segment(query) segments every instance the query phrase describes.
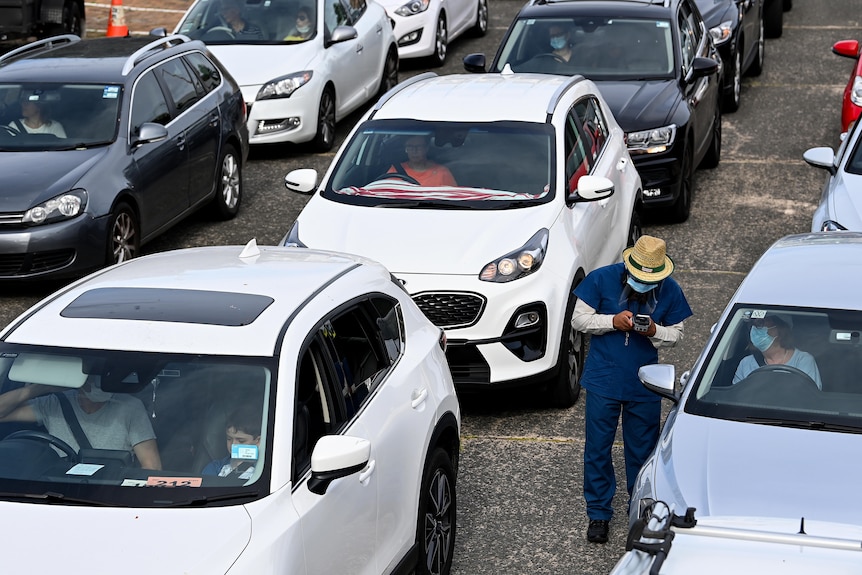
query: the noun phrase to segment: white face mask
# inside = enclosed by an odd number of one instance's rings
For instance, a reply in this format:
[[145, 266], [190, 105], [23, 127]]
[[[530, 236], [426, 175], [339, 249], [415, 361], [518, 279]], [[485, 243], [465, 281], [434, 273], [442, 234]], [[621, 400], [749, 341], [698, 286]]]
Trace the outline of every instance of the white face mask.
[[311, 27], [310, 25], [306, 25], [302, 26], [297, 25], [297, 31], [302, 34], [304, 34], [310, 31]]
[[97, 381], [92, 381], [90, 385], [90, 391], [82, 390], [85, 397], [89, 400], [95, 403], [104, 403], [111, 399], [114, 393], [103, 391]]

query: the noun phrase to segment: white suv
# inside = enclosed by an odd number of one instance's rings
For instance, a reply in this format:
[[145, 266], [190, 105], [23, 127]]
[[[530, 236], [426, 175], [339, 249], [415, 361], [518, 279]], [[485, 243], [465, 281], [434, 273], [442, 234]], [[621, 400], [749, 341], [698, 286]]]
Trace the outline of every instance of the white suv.
[[[619, 261], [622, 250], [640, 235], [640, 223], [634, 208], [642, 183], [625, 147], [624, 135], [593, 82], [580, 77], [503, 73], [499, 74], [439, 76], [429, 73], [417, 76], [388, 92], [357, 124], [321, 181], [312, 169], [295, 170], [284, 178], [288, 189], [313, 195], [282, 243], [361, 254], [385, 263], [429, 318], [448, 333], [447, 358], [459, 390], [531, 384], [547, 387], [552, 404], [567, 407], [577, 400], [585, 342], [570, 327], [574, 287], [591, 269]], [[415, 159], [416, 143], [425, 148], [425, 158]]]

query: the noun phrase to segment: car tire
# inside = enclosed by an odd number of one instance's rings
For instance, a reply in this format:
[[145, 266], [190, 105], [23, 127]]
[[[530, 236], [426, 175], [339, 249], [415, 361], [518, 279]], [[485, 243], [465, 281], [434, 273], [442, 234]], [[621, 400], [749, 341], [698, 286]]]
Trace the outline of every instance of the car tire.
[[241, 161], [233, 145], [226, 144], [219, 163], [219, 176], [216, 182], [216, 193], [212, 201], [212, 206], [216, 217], [221, 220], [228, 220], [233, 218], [238, 214], [242, 198], [242, 184]]
[[445, 14], [441, 13], [438, 17], [435, 35], [435, 45], [434, 52], [430, 59], [430, 65], [434, 67], [440, 67], [445, 63], [448, 49], [448, 29]]
[[482, 37], [486, 35], [488, 26], [489, 17], [488, 0], [478, 0], [477, 13], [476, 21], [471, 30], [472, 37]]
[[390, 48], [386, 58], [378, 90], [378, 98], [382, 96], [392, 88], [398, 84], [398, 71], [399, 65], [397, 51], [395, 48]]
[[638, 211], [634, 210], [631, 216], [627, 240], [626, 247], [633, 247], [636, 242], [643, 234], [643, 230], [640, 215]]
[[106, 265], [110, 265], [123, 262], [136, 257], [140, 254], [140, 245], [141, 233], [137, 215], [130, 205], [124, 202], [119, 202], [109, 217], [106, 252]]
[[547, 393], [548, 401], [551, 406], [562, 409], [568, 408], [575, 404], [581, 392], [580, 378], [583, 372], [583, 366], [586, 353], [586, 340], [585, 335], [572, 329], [571, 320], [577, 299], [573, 294], [575, 286], [573, 285], [569, 293], [561, 338], [557, 369], [548, 386]]
[[728, 71], [732, 74], [731, 83], [731, 90], [724, 90], [723, 104], [723, 110], [730, 113], [737, 111], [740, 105], [742, 77], [742, 56], [740, 51], [742, 47], [742, 37], [733, 49], [732, 56], [732, 69]]
[[712, 135], [709, 147], [704, 157], [701, 162], [700, 167], [708, 169], [716, 168], [720, 163], [722, 140], [722, 120], [720, 111], [716, 109], [712, 130]]
[[449, 575], [452, 566], [456, 532], [456, 479], [454, 467], [450, 456], [443, 448], [437, 447], [433, 451], [424, 469], [419, 497], [416, 539], [418, 550], [418, 556], [415, 575]]
[[764, 20], [765, 34], [767, 38], [780, 38], [783, 32], [783, 0], [767, 0], [764, 9]]
[[685, 150], [683, 158], [683, 164], [681, 170], [681, 179], [678, 197], [672, 206], [670, 212], [670, 217], [673, 222], [678, 223], [686, 222], [690, 214], [692, 200], [694, 180], [693, 151], [690, 148]]
[[765, 55], [765, 34], [763, 18], [761, 16], [759, 23], [759, 34], [755, 58], [754, 60], [746, 72], [747, 75], [755, 77], [760, 76], [763, 70]]
[[335, 134], [335, 98], [334, 93], [331, 87], [327, 86], [323, 91], [319, 105], [317, 125], [317, 132], [312, 142], [312, 146], [316, 152], [327, 152], [331, 150], [334, 144]]

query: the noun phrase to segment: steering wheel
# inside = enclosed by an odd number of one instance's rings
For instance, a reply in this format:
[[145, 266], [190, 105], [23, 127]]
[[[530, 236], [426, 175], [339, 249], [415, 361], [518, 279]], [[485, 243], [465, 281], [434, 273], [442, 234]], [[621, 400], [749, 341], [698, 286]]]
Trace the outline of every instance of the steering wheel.
[[68, 444], [64, 441], [48, 433], [37, 430], [21, 430], [7, 435], [3, 440], [17, 438], [30, 439], [46, 443], [59, 449], [72, 461], [77, 461], [78, 455], [76, 451]]
[[[218, 25], [220, 26], [215, 26], [207, 29], [203, 36], [208, 36], [212, 33], [216, 33], [221, 32], [228, 35], [231, 39], [235, 39], [235, 35], [232, 29], [228, 26], [224, 26]], [[218, 36], [218, 34], [215, 35]]]
[[784, 364], [772, 364], [768, 365], [764, 365], [757, 368], [746, 376], [746, 379], [757, 373], [779, 373], [787, 375], [791, 375], [794, 379], [802, 378], [805, 383], [809, 383], [819, 390], [815, 381], [805, 372], [795, 367]]
[[372, 181], [376, 181], [385, 179], [389, 179], [393, 178], [400, 179], [406, 182], [417, 186], [422, 185], [416, 179], [406, 174], [398, 172], [386, 172], [372, 179]]
[[14, 137], [18, 136], [19, 135], [19, 131], [7, 125], [3, 124], [0, 127], [5, 130], [8, 134]]
[[543, 60], [552, 59], [557, 62], [562, 64], [566, 64], [566, 61], [562, 59], [559, 55], [552, 53], [542, 53], [537, 55], [532, 58], [534, 60]]

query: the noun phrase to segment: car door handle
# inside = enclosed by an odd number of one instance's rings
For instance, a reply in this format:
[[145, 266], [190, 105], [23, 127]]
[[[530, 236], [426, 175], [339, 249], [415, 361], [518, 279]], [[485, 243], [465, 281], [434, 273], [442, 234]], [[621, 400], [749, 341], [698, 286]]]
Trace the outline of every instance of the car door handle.
[[217, 114], [212, 114], [209, 121], [209, 125], [212, 127], [217, 127], [219, 122], [219, 118]]
[[382, 34], [382, 26], [378, 25], [376, 32], [378, 35]]
[[360, 53], [362, 52], [364, 48], [363, 45], [359, 44], [356, 48], [356, 53]]
[[618, 163], [616, 167], [617, 170], [621, 172], [625, 171], [626, 168], [628, 164], [628, 160], [625, 158], [621, 158]]
[[427, 387], [420, 389], [415, 389], [412, 394], [411, 402], [411, 406], [413, 409], [417, 409], [426, 402], [428, 395]]
[[183, 135], [181, 135], [177, 137], [175, 142], [178, 149], [183, 150], [185, 147], [185, 139]]
[[373, 474], [376, 466], [376, 462], [374, 460], [370, 460], [364, 469], [360, 472], [359, 477], [359, 482], [364, 485], [366, 485]]

